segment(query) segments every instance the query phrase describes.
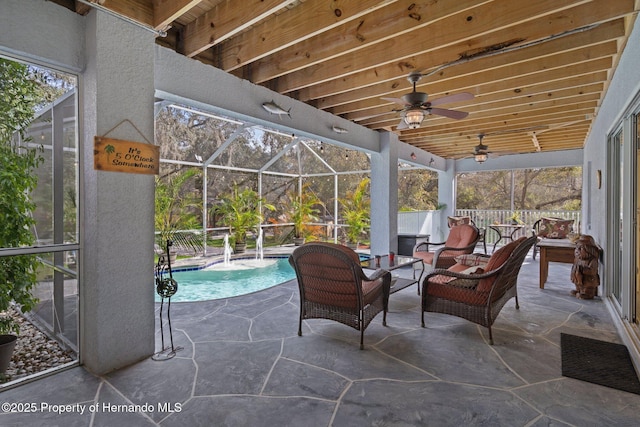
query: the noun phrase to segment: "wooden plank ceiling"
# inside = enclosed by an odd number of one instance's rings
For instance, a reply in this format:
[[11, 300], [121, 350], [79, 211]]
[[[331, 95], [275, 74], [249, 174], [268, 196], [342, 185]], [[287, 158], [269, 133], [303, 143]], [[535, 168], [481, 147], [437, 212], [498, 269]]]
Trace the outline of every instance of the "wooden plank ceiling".
[[[522, 153], [581, 148], [600, 105], [640, 6], [638, 0], [323, 0], [91, 0], [160, 32], [156, 42], [180, 53], [368, 127], [396, 131], [401, 140], [448, 159], [470, 156], [481, 132], [492, 153]], [[468, 117], [458, 120], [431, 114], [415, 129], [398, 129], [402, 106], [381, 97], [399, 98], [413, 89], [407, 78], [412, 71], [422, 74], [416, 90], [427, 93], [429, 100], [468, 91], [474, 99], [437, 105], [442, 108], [468, 112]], [[55, 2], [85, 15], [89, 6], [77, 1], [55, 0]]]

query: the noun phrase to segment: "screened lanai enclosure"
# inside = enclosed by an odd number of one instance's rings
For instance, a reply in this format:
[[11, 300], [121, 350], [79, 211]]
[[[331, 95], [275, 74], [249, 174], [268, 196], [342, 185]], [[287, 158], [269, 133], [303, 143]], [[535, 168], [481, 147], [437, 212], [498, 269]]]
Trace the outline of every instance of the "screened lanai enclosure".
[[[79, 164], [76, 77], [0, 58], [2, 65], [2, 84], [3, 102], [9, 109], [3, 109], [2, 124], [5, 128], [11, 121], [4, 112], [14, 115], [23, 107], [27, 125], [16, 132], [14, 127], [8, 139], [2, 138], [2, 170], [3, 190], [1, 196], [4, 231], [0, 240], [0, 260], [3, 301], [3, 307], [10, 306], [6, 312], [0, 311], [3, 325], [8, 316], [18, 324], [20, 337], [14, 351], [13, 361], [5, 375], [0, 375], [1, 382], [22, 378], [50, 368], [76, 362], [78, 353], [78, 275], [79, 221], [78, 212]], [[7, 182], [11, 188], [28, 189], [27, 203], [22, 204], [19, 195], [8, 191]], [[25, 167], [29, 151], [35, 156], [34, 167]], [[26, 188], [24, 181], [33, 179], [34, 185]], [[23, 316], [18, 313], [25, 309]]]
[[[173, 228], [172, 239], [179, 253], [196, 255], [219, 250], [225, 235], [233, 232], [232, 227], [221, 213], [223, 201], [233, 196], [233, 191], [254, 190], [260, 199], [259, 209], [262, 215], [259, 228], [264, 234], [265, 245], [293, 244], [294, 234], [294, 196], [311, 197], [316, 201], [312, 207], [314, 213], [306, 224], [306, 239], [345, 242], [348, 227], [343, 218], [343, 204], [352, 199], [359, 184], [370, 177], [370, 159], [366, 153], [283, 132], [279, 130], [202, 111], [187, 106], [172, 104], [159, 104], [156, 109], [156, 142], [160, 147], [160, 172], [156, 182], [156, 242], [162, 247], [165, 228]], [[173, 207], [162, 206], [161, 194], [169, 186], [175, 196]], [[402, 163], [399, 167], [404, 174], [431, 172]], [[246, 238], [250, 247], [257, 237], [258, 229], [252, 229]], [[359, 240], [368, 242], [368, 227]]]

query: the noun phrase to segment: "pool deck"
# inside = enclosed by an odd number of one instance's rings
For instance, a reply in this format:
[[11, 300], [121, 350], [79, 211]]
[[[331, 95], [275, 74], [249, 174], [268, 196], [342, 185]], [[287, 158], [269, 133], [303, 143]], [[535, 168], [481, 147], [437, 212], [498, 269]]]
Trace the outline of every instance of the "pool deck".
[[[570, 265], [552, 263], [545, 290], [538, 287], [539, 261], [527, 257], [519, 277], [520, 310], [516, 310], [513, 299], [507, 303], [494, 325], [494, 346], [489, 345], [487, 329], [460, 318], [426, 312], [427, 328], [420, 327], [420, 300], [414, 285], [391, 295], [387, 327], [382, 326], [382, 315], [377, 316], [365, 332], [365, 350], [359, 350], [359, 332], [336, 322], [314, 319], [303, 322], [303, 337], [298, 337], [299, 298], [295, 280], [259, 292], [227, 299], [171, 305], [175, 345], [183, 347], [172, 360], [156, 361], [149, 359], [99, 377], [78, 366], [1, 393], [3, 403], [36, 403], [37, 412], [0, 413], [0, 425], [30, 427], [60, 425], [89, 426], [295, 426], [478, 426], [640, 426], [640, 396], [568, 378], [561, 375], [560, 334], [565, 333], [622, 343], [603, 299], [581, 300], [571, 296]], [[40, 407], [41, 403], [68, 405], [68, 412], [60, 414]], [[411, 275], [411, 269], [400, 269], [402, 274]], [[155, 338], [160, 350], [160, 331]]]

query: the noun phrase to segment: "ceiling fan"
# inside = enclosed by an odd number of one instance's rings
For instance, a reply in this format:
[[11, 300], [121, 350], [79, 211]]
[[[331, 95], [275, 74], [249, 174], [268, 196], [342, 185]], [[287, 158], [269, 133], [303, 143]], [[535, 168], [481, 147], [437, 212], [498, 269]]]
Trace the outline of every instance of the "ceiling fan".
[[484, 145], [482, 141], [485, 135], [481, 133], [478, 136], [479, 140], [479, 144], [474, 147], [473, 155], [474, 159], [477, 163], [484, 163], [488, 158], [491, 153], [488, 146]]
[[490, 151], [488, 146], [483, 143], [483, 138], [488, 135], [494, 135], [504, 133], [512, 133], [509, 131], [507, 132], [497, 132], [488, 134], [482, 133], [478, 134], [479, 143], [474, 148], [473, 152], [469, 155], [464, 158], [468, 158], [472, 157], [477, 163], [484, 163], [489, 157], [493, 158], [498, 157], [502, 155], [515, 154], [519, 154], [516, 152], [506, 152], [494, 153]]
[[463, 119], [469, 114], [466, 112], [440, 108], [434, 108], [438, 105], [454, 102], [469, 100], [474, 98], [473, 94], [466, 92], [445, 96], [428, 102], [428, 94], [416, 91], [416, 83], [422, 78], [422, 74], [418, 72], [411, 72], [408, 77], [409, 82], [413, 84], [413, 92], [403, 95], [402, 98], [381, 98], [384, 100], [393, 102], [402, 105], [402, 109], [393, 111], [402, 113], [402, 118], [397, 129], [414, 129], [419, 128], [426, 114], [431, 114], [438, 115], [454, 119]]

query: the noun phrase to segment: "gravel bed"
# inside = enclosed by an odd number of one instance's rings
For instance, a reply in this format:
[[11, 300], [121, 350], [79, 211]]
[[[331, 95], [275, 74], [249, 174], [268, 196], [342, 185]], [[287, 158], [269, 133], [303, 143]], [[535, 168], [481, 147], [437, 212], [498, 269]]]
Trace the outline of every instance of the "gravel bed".
[[4, 375], [0, 374], [0, 383], [11, 381], [29, 376], [45, 370], [71, 362], [77, 359], [73, 351], [63, 349], [56, 341], [51, 339], [31, 323], [13, 309], [10, 309], [11, 314], [18, 323], [20, 330], [10, 365]]

